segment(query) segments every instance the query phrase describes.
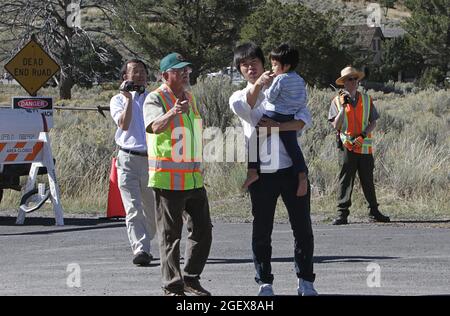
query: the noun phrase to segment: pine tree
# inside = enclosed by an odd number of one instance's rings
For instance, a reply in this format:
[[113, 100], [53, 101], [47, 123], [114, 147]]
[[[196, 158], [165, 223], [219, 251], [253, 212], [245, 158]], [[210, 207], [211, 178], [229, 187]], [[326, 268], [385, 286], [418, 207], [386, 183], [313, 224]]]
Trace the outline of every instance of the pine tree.
[[233, 47], [236, 43], [242, 22], [250, 10], [260, 1], [254, 0], [231, 0], [227, 1], [217, 0], [136, 0], [132, 2], [124, 2], [118, 12], [120, 17], [115, 22], [123, 37], [127, 39], [140, 54], [153, 64], [153, 68], [157, 69], [160, 58], [174, 51], [179, 53], [194, 64], [192, 78], [194, 82], [198, 75], [211, 70], [216, 70], [231, 64]]
[[422, 84], [434, 84], [443, 85], [447, 71], [449, 71], [450, 59], [450, 0], [405, 0], [405, 5], [412, 13], [411, 17], [405, 20], [404, 27], [408, 33], [407, 36], [411, 42], [414, 50], [421, 55], [425, 62], [425, 71], [422, 80]]
[[334, 12], [328, 12], [324, 13], [316, 12], [299, 3], [284, 3], [276, 0], [268, 1], [249, 16], [241, 32], [241, 41], [251, 40], [260, 45], [266, 54], [283, 42], [288, 42], [299, 50], [300, 56], [300, 61], [297, 69], [308, 84], [327, 87], [333, 82], [341, 69], [350, 62], [350, 57], [342, 46], [343, 40], [339, 27], [342, 22]]

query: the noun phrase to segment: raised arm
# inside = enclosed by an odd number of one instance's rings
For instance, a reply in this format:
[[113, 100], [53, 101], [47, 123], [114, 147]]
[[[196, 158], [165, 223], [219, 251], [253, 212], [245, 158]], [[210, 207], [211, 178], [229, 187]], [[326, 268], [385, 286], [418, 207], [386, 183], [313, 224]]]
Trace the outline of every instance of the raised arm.
[[267, 71], [263, 73], [247, 92], [247, 102], [251, 108], [254, 108], [257, 102], [258, 97], [261, 91], [265, 85], [267, 86], [271, 84], [273, 78], [270, 71]]

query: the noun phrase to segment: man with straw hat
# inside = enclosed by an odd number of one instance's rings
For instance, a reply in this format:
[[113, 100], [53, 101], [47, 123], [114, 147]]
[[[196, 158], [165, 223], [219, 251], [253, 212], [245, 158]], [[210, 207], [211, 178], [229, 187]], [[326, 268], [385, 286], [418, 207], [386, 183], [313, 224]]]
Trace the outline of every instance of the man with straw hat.
[[350, 66], [348, 66], [341, 71], [341, 76], [336, 80], [336, 84], [345, 88], [333, 100], [330, 107], [328, 118], [334, 129], [338, 130], [340, 145], [339, 157], [341, 169], [339, 177], [338, 210], [338, 216], [333, 220], [333, 225], [339, 225], [348, 224], [349, 209], [351, 205], [351, 198], [356, 172], [358, 172], [364, 195], [369, 205], [369, 220], [376, 222], [389, 222], [390, 218], [384, 215], [378, 210], [378, 206], [373, 179], [374, 161], [372, 153], [372, 146], [373, 142], [371, 133], [376, 126], [376, 121], [379, 116], [372, 99], [369, 95], [357, 91], [360, 82], [364, 77], [364, 73]]

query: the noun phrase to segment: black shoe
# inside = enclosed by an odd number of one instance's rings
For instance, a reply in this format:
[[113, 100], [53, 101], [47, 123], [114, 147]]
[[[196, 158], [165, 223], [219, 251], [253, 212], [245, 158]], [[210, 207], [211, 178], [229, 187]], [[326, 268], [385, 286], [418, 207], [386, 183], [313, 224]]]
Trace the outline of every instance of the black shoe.
[[146, 252], [141, 251], [134, 256], [133, 260], [133, 264], [141, 266], [145, 266], [150, 265], [151, 261], [152, 261], [153, 257], [151, 254], [147, 254]]
[[185, 278], [184, 281], [184, 290], [185, 292], [193, 294], [197, 296], [211, 296], [211, 293], [205, 289], [201, 286], [199, 280], [196, 278]]
[[380, 212], [377, 210], [375, 211], [371, 211], [369, 214], [369, 221], [374, 222], [381, 222], [386, 223], [390, 222], [390, 218], [389, 217], [384, 215]]
[[348, 222], [347, 217], [339, 216], [333, 220], [332, 225], [344, 225], [348, 224]]
[[165, 296], [186, 296], [186, 295], [183, 290], [170, 290], [165, 288], [163, 289], [164, 295]]

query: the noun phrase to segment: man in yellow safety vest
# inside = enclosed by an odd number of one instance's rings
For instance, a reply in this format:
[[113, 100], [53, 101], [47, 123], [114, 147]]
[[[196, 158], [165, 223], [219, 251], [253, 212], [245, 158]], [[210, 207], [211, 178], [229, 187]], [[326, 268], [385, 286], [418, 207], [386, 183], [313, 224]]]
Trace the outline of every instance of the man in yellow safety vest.
[[[164, 83], [158, 88], [147, 96], [143, 107], [145, 126], [147, 133], [147, 141], [149, 165], [149, 186], [154, 189], [156, 200], [156, 219], [159, 242], [162, 277], [164, 294], [172, 296], [182, 296], [186, 292], [201, 296], [207, 296], [212, 295], [201, 286], [199, 280], [209, 255], [212, 239], [212, 229], [207, 194], [203, 184], [203, 180], [200, 168], [202, 156], [202, 122], [195, 98], [187, 89], [189, 85], [189, 75], [192, 71], [191, 65], [179, 53], [172, 53], [160, 60], [160, 70], [162, 74]], [[188, 237], [184, 259], [185, 263], [182, 273], [180, 266], [180, 243], [183, 225], [183, 217], [187, 218]]]

